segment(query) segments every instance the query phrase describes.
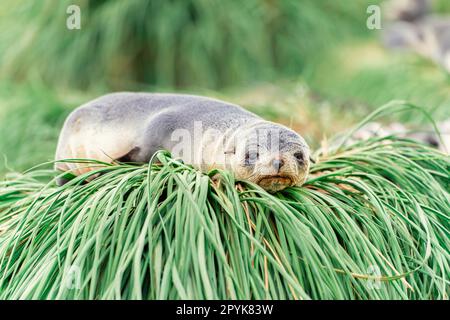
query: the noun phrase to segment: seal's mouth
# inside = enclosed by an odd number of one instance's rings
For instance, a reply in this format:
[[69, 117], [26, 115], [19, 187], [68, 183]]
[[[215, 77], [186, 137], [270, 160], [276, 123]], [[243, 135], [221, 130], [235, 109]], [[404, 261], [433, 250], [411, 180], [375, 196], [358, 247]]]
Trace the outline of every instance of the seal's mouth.
[[292, 183], [292, 179], [290, 177], [282, 176], [268, 176], [270, 177], [265, 177], [261, 178], [258, 182], [258, 184], [264, 184], [269, 182], [272, 184], [277, 184], [288, 185]]
[[269, 191], [278, 191], [283, 189], [293, 184], [293, 180], [289, 177], [287, 176], [265, 176], [260, 179], [257, 183], [259, 185], [263, 188]]

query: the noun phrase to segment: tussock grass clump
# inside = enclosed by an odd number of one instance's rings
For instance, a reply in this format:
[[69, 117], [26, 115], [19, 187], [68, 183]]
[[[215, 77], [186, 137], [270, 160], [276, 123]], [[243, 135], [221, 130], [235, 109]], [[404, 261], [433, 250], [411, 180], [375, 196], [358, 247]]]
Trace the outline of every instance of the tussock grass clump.
[[37, 169], [0, 183], [0, 299], [11, 299], [252, 299], [448, 299], [450, 291], [449, 158], [443, 154], [408, 140], [380, 138], [354, 144], [337, 152], [319, 152], [306, 185], [271, 195], [252, 184], [234, 181], [230, 173], [222, 172], [220, 182], [213, 182], [209, 177], [161, 153], [157, 156], [162, 165], [155, 164], [142, 166], [120, 165], [100, 168], [101, 176], [88, 184], [82, 184], [84, 177], [76, 178], [63, 187], [54, 187], [55, 172]]

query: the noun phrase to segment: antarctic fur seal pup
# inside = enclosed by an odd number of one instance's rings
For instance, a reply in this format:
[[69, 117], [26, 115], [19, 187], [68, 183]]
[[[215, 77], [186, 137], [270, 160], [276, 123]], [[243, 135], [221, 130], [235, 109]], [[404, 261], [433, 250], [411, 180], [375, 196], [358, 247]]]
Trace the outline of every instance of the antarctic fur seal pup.
[[[204, 172], [214, 169], [227, 169], [234, 173], [235, 179], [253, 182], [270, 192], [278, 191], [290, 186], [303, 184], [308, 174], [310, 154], [308, 145], [300, 135], [285, 126], [267, 121], [237, 105], [206, 97], [178, 94], [160, 94], [121, 92], [104, 95], [77, 108], [68, 116], [61, 131], [56, 153], [56, 160], [71, 159], [92, 159], [110, 163], [115, 161], [145, 163], [160, 149], [169, 150], [174, 158], [178, 158]], [[84, 163], [56, 162], [55, 166], [57, 170], [79, 175], [95, 169]], [[63, 184], [68, 181], [61, 179], [58, 184]]]

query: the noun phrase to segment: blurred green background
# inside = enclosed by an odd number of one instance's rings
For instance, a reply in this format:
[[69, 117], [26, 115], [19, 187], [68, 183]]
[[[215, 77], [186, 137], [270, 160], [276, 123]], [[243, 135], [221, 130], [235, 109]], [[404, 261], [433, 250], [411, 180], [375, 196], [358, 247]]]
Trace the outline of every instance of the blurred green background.
[[[316, 148], [323, 139], [348, 128], [377, 107], [393, 99], [404, 99], [426, 108], [437, 121], [450, 117], [450, 80], [448, 74], [434, 64], [414, 54], [390, 52], [381, 45], [379, 30], [369, 30], [366, 25], [369, 4], [381, 4], [380, 0], [125, 0], [2, 0], [0, 14], [0, 173], [24, 169], [52, 159], [59, 131], [65, 118], [73, 108], [97, 96], [113, 91], [181, 92], [208, 95], [237, 103], [268, 119], [289, 125], [302, 134]], [[81, 30], [67, 30], [67, 6], [77, 4], [81, 10]], [[417, 124], [425, 121], [420, 114], [404, 114], [384, 120]], [[450, 1], [442, 0], [434, 2], [434, 10], [448, 13]]]

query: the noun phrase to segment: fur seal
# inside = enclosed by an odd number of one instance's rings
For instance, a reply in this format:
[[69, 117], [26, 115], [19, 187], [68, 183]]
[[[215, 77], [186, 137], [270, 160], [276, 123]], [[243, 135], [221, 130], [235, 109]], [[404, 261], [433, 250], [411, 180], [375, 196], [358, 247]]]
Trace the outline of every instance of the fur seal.
[[[91, 101], [75, 109], [67, 118], [61, 131], [56, 153], [56, 160], [71, 159], [93, 159], [110, 163], [115, 161], [144, 163], [149, 161], [154, 153], [161, 149], [168, 150], [174, 158], [178, 158], [204, 172], [217, 168], [230, 170], [238, 180], [245, 180], [256, 183], [269, 192], [278, 191], [290, 186], [303, 184], [308, 174], [310, 154], [308, 145], [300, 135], [285, 126], [267, 121], [237, 105], [210, 98], [192, 95], [120, 92], [105, 95]], [[85, 164], [79, 163], [56, 162], [55, 169], [62, 171], [69, 171], [76, 175], [83, 174], [94, 169]], [[60, 180], [58, 184], [63, 184], [68, 181]]]

